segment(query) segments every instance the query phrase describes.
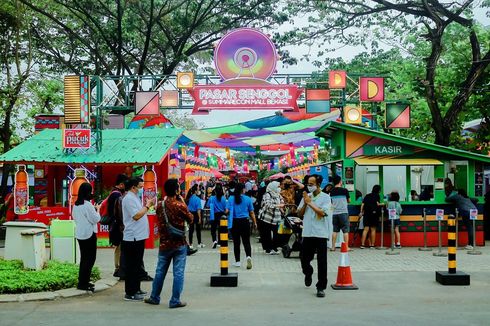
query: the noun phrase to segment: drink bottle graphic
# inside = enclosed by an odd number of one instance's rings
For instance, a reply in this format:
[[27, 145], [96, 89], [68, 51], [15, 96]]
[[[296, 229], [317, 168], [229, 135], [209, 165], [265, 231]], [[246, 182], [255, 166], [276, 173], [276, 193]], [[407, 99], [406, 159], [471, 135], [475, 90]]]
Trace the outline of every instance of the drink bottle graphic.
[[78, 192], [80, 185], [86, 182], [89, 183], [88, 179], [86, 177], [86, 173], [85, 169], [75, 169], [74, 173], [75, 177], [75, 178], [71, 183], [69, 190], [70, 194], [70, 208], [74, 205], [76, 201], [78, 196]]
[[153, 166], [146, 166], [145, 173], [144, 171], [143, 178], [144, 183], [143, 190], [143, 196], [142, 201], [143, 205], [146, 205], [147, 199], [154, 199], [153, 203], [150, 207], [149, 211], [147, 212], [150, 214], [154, 214], [155, 212], [156, 199], [157, 193], [156, 174], [153, 169]]
[[14, 198], [14, 213], [20, 215], [27, 214], [29, 210], [29, 198], [28, 177], [25, 165], [19, 165], [17, 171], [15, 175]]

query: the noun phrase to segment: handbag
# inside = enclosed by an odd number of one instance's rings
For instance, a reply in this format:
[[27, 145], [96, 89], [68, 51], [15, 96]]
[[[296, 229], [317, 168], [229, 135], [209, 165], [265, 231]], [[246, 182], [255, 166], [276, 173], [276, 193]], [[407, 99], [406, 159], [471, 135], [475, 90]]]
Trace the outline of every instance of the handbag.
[[168, 232], [170, 236], [173, 240], [184, 240], [185, 238], [185, 230], [182, 230], [174, 226], [170, 223], [166, 213], [165, 205], [164, 201], [162, 201], [163, 215], [166, 227]]

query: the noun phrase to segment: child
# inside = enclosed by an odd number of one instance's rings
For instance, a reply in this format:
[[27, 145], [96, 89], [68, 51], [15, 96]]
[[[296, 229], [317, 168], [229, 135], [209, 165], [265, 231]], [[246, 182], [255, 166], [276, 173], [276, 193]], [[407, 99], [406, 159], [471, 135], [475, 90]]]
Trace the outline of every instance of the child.
[[396, 191], [392, 191], [394, 192], [391, 192], [388, 204], [387, 209], [395, 209], [396, 211], [396, 217], [394, 221], [395, 233], [395, 240], [396, 238], [395, 244], [396, 242], [395, 248], [401, 248], [400, 239], [400, 234], [399, 230], [400, 222], [400, 215], [402, 211], [402, 208], [399, 202], [400, 198], [400, 194]]

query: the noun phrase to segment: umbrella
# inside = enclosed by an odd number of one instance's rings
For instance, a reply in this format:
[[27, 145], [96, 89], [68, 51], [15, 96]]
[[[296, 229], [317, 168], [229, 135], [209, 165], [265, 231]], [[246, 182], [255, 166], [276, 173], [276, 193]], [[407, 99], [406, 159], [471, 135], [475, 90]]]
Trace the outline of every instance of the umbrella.
[[281, 178], [284, 178], [286, 175], [280, 172], [278, 173], [277, 173], [268, 177], [269, 180], [273, 180]]
[[214, 177], [219, 179], [220, 178], [224, 176], [224, 174], [223, 174], [217, 170], [213, 169], [212, 172], [214, 175]]

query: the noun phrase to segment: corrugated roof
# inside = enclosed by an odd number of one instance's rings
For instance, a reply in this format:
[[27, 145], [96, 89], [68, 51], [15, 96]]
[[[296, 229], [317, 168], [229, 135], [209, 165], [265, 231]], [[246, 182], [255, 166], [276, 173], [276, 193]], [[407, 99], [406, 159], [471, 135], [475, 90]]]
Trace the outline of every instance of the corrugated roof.
[[181, 135], [183, 130], [175, 128], [170, 128], [164, 129], [156, 128], [154, 129], [110, 129], [102, 131], [102, 149], [99, 153], [79, 154], [65, 154], [62, 149], [62, 130], [54, 129], [46, 129], [36, 135], [25, 141], [6, 153], [0, 156], [0, 162], [11, 163], [44, 163], [81, 164], [156, 164], [161, 162], [167, 153]]

